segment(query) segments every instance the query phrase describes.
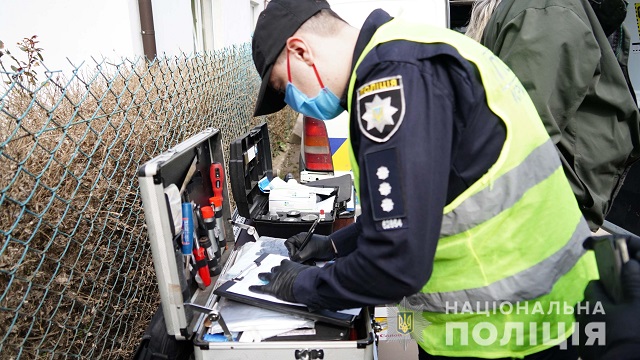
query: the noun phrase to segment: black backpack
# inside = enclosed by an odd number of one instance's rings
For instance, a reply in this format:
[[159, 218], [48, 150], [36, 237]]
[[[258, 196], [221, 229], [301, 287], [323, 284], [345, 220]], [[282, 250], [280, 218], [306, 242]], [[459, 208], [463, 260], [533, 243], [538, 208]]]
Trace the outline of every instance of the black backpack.
[[167, 334], [166, 325], [161, 305], [159, 306], [150, 323], [142, 337], [141, 342], [136, 352], [133, 357], [134, 360], [156, 360], [160, 359], [173, 360], [186, 360], [193, 359], [193, 345], [191, 341], [185, 340], [181, 341], [175, 339], [175, 337]]

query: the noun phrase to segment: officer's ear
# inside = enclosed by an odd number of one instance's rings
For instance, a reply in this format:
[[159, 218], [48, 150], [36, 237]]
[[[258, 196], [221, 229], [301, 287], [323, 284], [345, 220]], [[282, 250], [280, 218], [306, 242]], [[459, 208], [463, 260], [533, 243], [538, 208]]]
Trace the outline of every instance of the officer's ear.
[[290, 56], [295, 57], [296, 59], [304, 61], [309, 66], [313, 65], [315, 60], [314, 55], [309, 45], [309, 42], [302, 37], [296, 36], [292, 36], [287, 40], [286, 45], [287, 50], [290, 51]]

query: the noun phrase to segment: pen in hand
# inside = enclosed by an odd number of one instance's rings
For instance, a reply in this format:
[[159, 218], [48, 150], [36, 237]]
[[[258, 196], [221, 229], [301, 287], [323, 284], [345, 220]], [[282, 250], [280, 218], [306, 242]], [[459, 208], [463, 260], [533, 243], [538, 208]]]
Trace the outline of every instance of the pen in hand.
[[309, 242], [316, 228], [320, 221], [320, 217], [317, 217], [314, 222], [313, 222], [304, 239], [302, 243], [298, 249], [298, 253], [302, 252], [302, 251], [306, 246]]

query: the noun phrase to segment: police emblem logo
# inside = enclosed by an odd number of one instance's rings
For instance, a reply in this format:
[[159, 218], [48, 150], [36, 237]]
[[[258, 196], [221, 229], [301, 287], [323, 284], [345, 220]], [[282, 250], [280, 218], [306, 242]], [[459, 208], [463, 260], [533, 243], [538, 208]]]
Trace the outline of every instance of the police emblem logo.
[[391, 138], [398, 129], [403, 120], [405, 109], [405, 103], [401, 76], [387, 77], [366, 83], [357, 90], [357, 107], [358, 123], [362, 134], [373, 141], [380, 142], [385, 142]]
[[398, 312], [397, 331], [402, 334], [407, 334], [413, 331], [413, 312], [411, 311], [406, 311], [402, 312]]

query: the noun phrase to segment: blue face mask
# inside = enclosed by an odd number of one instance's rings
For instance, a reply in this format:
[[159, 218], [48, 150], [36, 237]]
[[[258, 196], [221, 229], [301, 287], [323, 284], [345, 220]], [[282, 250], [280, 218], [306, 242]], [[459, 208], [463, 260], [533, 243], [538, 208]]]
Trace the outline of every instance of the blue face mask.
[[285, 102], [294, 110], [308, 116], [322, 120], [327, 120], [335, 118], [345, 110], [340, 105], [340, 100], [331, 90], [324, 86], [314, 65], [312, 65], [321, 88], [320, 93], [311, 99], [292, 84], [289, 63], [289, 55], [287, 52], [287, 60], [288, 82], [285, 93]]

